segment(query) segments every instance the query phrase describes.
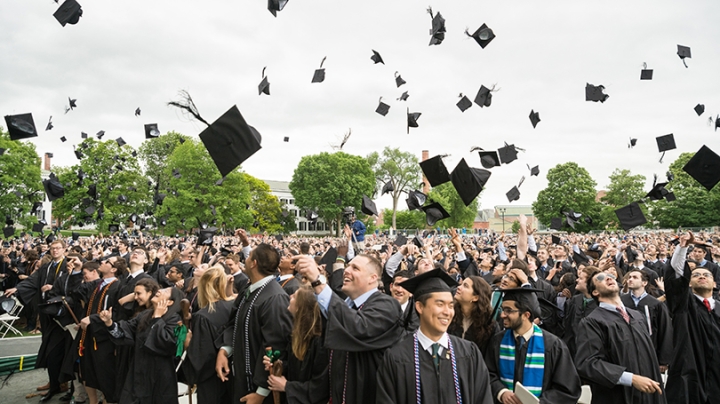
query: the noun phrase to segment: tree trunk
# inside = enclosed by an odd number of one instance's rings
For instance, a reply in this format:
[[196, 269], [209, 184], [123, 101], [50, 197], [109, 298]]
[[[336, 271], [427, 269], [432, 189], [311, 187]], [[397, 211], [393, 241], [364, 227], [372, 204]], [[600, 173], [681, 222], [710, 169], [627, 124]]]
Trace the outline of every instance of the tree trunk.
[[394, 192], [393, 197], [393, 201], [392, 220], [392, 227], [394, 231], [397, 231], [396, 222], [396, 214], [398, 199], [400, 194], [395, 194]]

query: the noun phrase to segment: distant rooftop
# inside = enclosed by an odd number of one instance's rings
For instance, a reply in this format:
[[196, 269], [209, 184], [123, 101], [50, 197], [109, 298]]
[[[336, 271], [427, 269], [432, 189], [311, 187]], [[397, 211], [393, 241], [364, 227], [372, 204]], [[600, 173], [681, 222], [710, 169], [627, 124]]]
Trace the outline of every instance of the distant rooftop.
[[289, 187], [289, 182], [287, 181], [280, 181], [266, 180], [262, 180], [266, 183], [267, 183], [270, 188], [271, 192], [286, 192], [290, 193], [291, 191]]

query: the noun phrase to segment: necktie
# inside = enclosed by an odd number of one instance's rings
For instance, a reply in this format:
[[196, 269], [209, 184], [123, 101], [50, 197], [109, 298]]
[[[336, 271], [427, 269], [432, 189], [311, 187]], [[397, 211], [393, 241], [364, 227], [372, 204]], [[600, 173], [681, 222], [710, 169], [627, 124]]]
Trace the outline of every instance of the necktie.
[[626, 323], [629, 324], [630, 322], [630, 318], [627, 312], [621, 307], [617, 307], [616, 309], [620, 314]]
[[356, 306], [354, 302], [353, 302], [351, 306], [351, 309], [356, 310], [358, 310], [358, 307]]
[[712, 311], [710, 303], [708, 299], [704, 299], [703, 302], [709, 313], [710, 312]]
[[432, 355], [434, 366], [435, 364], [436, 371], [439, 370], [439, 350], [440, 346], [439, 343], [435, 343], [431, 345], [432, 349]]

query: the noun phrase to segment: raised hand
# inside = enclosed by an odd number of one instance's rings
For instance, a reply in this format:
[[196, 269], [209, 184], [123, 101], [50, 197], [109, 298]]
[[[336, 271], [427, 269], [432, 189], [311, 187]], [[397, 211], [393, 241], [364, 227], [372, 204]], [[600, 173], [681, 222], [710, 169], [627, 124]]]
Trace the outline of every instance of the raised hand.
[[111, 326], [113, 322], [112, 319], [112, 307], [107, 310], [102, 310], [99, 314], [100, 319], [104, 322], [107, 327]]

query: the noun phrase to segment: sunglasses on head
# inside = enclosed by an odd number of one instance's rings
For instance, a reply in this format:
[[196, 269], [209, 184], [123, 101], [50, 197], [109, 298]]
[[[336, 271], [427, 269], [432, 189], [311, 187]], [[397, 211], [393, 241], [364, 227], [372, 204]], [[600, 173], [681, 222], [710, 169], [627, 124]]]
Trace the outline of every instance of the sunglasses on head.
[[616, 280], [616, 278], [614, 275], [606, 273], [601, 273], [597, 275], [596, 278], [599, 282], [603, 282], [606, 278], [610, 278], [614, 280]]

